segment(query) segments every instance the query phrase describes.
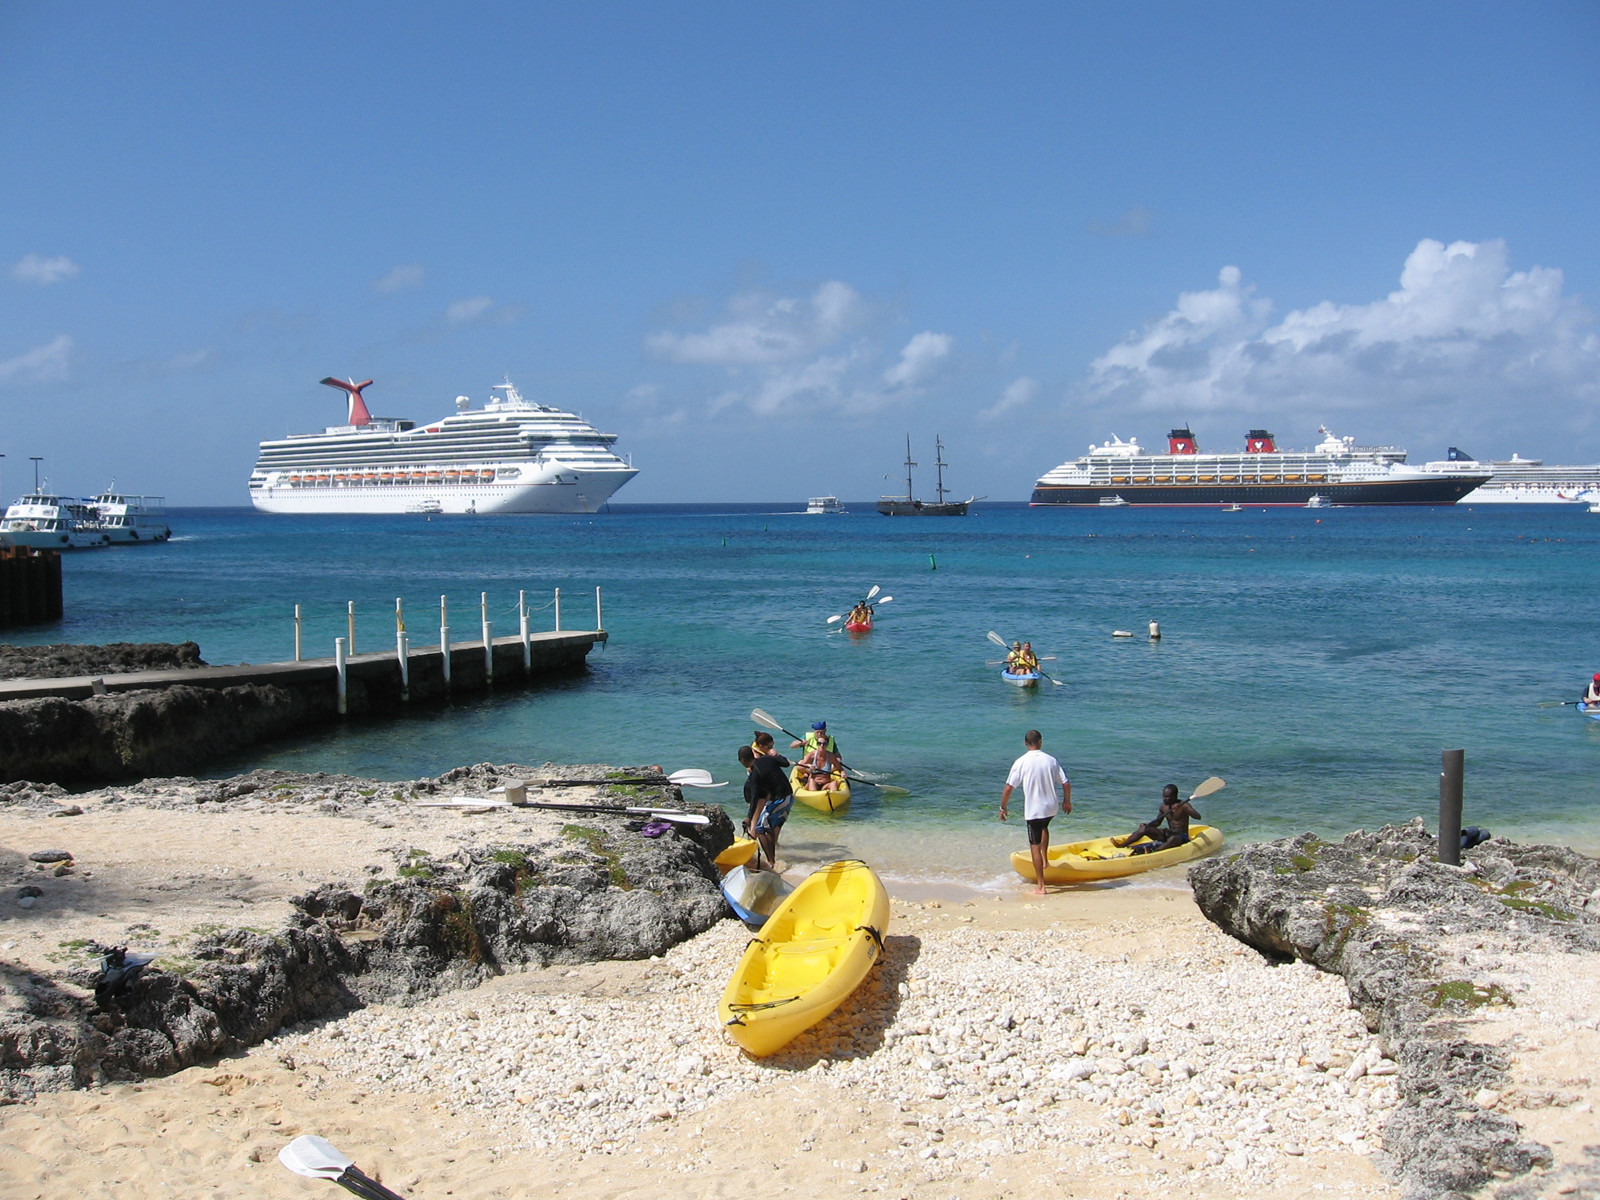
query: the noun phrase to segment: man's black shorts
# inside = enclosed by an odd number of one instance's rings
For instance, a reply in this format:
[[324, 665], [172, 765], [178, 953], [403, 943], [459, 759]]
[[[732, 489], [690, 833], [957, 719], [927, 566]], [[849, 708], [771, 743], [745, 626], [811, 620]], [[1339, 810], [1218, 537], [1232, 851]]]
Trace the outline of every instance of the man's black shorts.
[[1036, 845], [1041, 843], [1050, 823], [1053, 818], [1048, 817], [1039, 819], [1028, 819], [1026, 822], [1029, 845]]

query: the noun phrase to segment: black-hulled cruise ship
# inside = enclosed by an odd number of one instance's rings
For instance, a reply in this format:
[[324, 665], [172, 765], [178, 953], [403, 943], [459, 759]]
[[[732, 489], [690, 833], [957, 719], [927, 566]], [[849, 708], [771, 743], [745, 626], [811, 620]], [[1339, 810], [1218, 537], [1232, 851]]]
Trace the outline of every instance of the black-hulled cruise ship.
[[1406, 451], [1393, 447], [1360, 447], [1321, 428], [1324, 440], [1311, 451], [1279, 450], [1270, 431], [1251, 429], [1242, 452], [1215, 454], [1202, 452], [1188, 427], [1170, 431], [1168, 453], [1158, 455], [1115, 437], [1077, 460], [1059, 465], [1037, 481], [1031, 499], [1032, 505], [1161, 506], [1447, 505], [1455, 503], [1489, 478], [1491, 472], [1439, 471], [1406, 466]]
[[468, 396], [457, 397], [455, 414], [421, 426], [409, 420], [371, 417], [361, 393], [371, 382], [342, 381], [329, 377], [320, 382], [345, 391], [350, 402], [346, 425], [263, 443], [248, 485], [252, 502], [259, 510], [275, 513], [593, 513], [638, 472], [609, 449], [617, 436], [600, 432], [573, 413], [524, 401], [510, 381], [494, 387], [495, 397], [481, 409], [473, 409]]

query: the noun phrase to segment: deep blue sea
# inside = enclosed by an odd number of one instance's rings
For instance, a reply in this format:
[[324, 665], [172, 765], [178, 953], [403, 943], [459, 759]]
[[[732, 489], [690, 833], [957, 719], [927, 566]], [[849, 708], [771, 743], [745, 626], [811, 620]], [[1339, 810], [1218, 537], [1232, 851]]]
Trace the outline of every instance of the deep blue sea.
[[[1023, 830], [995, 821], [999, 788], [1028, 728], [1037, 726], [1072, 778], [1076, 813], [1057, 822], [1056, 839], [1119, 831], [1152, 814], [1162, 784], [1222, 775], [1229, 786], [1197, 807], [1239, 841], [1309, 830], [1331, 835], [1420, 815], [1435, 823], [1441, 749], [1466, 749], [1466, 822], [1521, 837], [1600, 849], [1600, 723], [1539, 702], [1576, 698], [1600, 659], [1593, 605], [1600, 590], [1600, 519], [1576, 508], [1081, 510], [981, 504], [965, 519], [803, 516], [796, 503], [741, 507], [625, 506], [591, 517], [283, 517], [239, 509], [174, 510], [171, 544], [78, 553], [65, 561], [66, 621], [9, 634], [9, 641], [197, 641], [210, 663], [292, 658], [294, 604], [305, 613], [306, 657], [329, 655], [355, 601], [358, 651], [392, 645], [394, 599], [402, 597], [414, 644], [435, 638], [440, 594], [449, 595], [455, 640], [476, 639], [479, 593], [487, 591], [496, 634], [514, 634], [517, 589], [541, 606], [561, 587], [565, 627], [592, 627], [595, 586], [602, 586], [609, 645], [592, 653], [587, 673], [531, 692], [513, 689], [391, 722], [333, 726], [224, 765], [219, 774], [259, 765], [406, 779], [477, 761], [654, 763], [709, 768], [730, 787], [698, 795], [736, 802], [742, 771], [733, 757], [759, 705], [796, 731], [824, 717], [852, 766], [912, 789], [899, 799], [859, 787], [850, 813], [833, 819], [798, 809], [785, 836], [785, 858], [865, 856], [902, 881], [1001, 882]], [[1026, 693], [1001, 682], [986, 631], [1031, 641], [1061, 685]], [[856, 639], [825, 623], [876, 584], [889, 596], [873, 633]], [[1165, 636], [1153, 645], [1143, 633], [1154, 618]], [[547, 606], [535, 612], [535, 628], [551, 628]]]

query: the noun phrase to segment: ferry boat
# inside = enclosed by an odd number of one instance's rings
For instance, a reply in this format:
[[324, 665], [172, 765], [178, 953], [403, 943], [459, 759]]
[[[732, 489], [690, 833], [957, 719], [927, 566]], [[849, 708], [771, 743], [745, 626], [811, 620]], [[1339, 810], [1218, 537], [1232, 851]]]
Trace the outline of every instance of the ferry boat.
[[907, 493], [903, 496], [882, 496], [876, 508], [880, 514], [890, 516], [967, 516], [969, 507], [978, 497], [971, 497], [966, 501], [944, 501], [946, 491], [942, 483], [942, 469], [946, 465], [942, 459], [942, 442], [936, 435], [936, 467], [937, 471], [936, 502], [925, 502], [914, 498], [912, 468], [918, 465], [912, 460], [910, 438], [908, 433], [905, 466], [907, 470]]
[[1425, 469], [1450, 473], [1463, 472], [1467, 473], [1492, 472], [1489, 479], [1472, 493], [1471, 504], [1584, 504], [1583, 492], [1600, 488], [1600, 464], [1584, 465], [1545, 465], [1541, 459], [1525, 459], [1514, 453], [1509, 460], [1479, 461], [1453, 445], [1448, 451], [1446, 459], [1427, 463]]
[[0, 524], [0, 547], [25, 547], [35, 549], [82, 549], [109, 546], [111, 539], [99, 525], [98, 514], [88, 502], [47, 493], [36, 486], [35, 490], [8, 507]]
[[846, 515], [847, 510], [843, 507], [838, 498], [834, 496], [810, 497], [807, 502], [807, 507], [805, 511], [807, 515]]
[[1037, 481], [1030, 501], [1034, 505], [1099, 505], [1116, 496], [1135, 506], [1306, 506], [1315, 496], [1336, 505], [1446, 505], [1454, 503], [1490, 478], [1488, 471], [1442, 472], [1407, 466], [1405, 450], [1394, 447], [1361, 447], [1322, 428], [1323, 441], [1310, 451], [1278, 450], [1273, 434], [1261, 428], [1249, 431], [1242, 453], [1202, 453], [1190, 428], [1171, 429], [1167, 453], [1153, 453], [1114, 435], [1109, 443], [1090, 447], [1088, 455], [1054, 468]]
[[165, 519], [164, 497], [128, 495], [116, 492], [114, 480], [108, 489], [92, 498], [88, 503], [95, 511], [99, 526], [112, 544], [147, 544], [163, 542], [170, 538], [171, 530]]
[[347, 424], [262, 443], [248, 485], [253, 506], [268, 513], [402, 513], [421, 510], [448, 514], [547, 513], [594, 513], [638, 471], [610, 450], [618, 435], [600, 432], [574, 413], [525, 401], [509, 379], [492, 389], [492, 400], [476, 410], [467, 396], [456, 397], [456, 413], [421, 426], [408, 419], [372, 417], [361, 392], [372, 383], [327, 378], [320, 381], [348, 394]]

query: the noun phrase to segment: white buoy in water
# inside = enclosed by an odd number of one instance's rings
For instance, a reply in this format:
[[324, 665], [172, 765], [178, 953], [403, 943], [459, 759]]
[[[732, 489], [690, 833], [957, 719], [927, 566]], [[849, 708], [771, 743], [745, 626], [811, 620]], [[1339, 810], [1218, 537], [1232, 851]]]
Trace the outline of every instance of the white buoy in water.
[[1114, 630], [1111, 635], [1115, 638], [1131, 638], [1134, 636], [1132, 631], [1120, 630]]
[[1151, 620], [1149, 623], [1149, 636], [1151, 640], [1159, 640], [1162, 636], [1158, 622]]

